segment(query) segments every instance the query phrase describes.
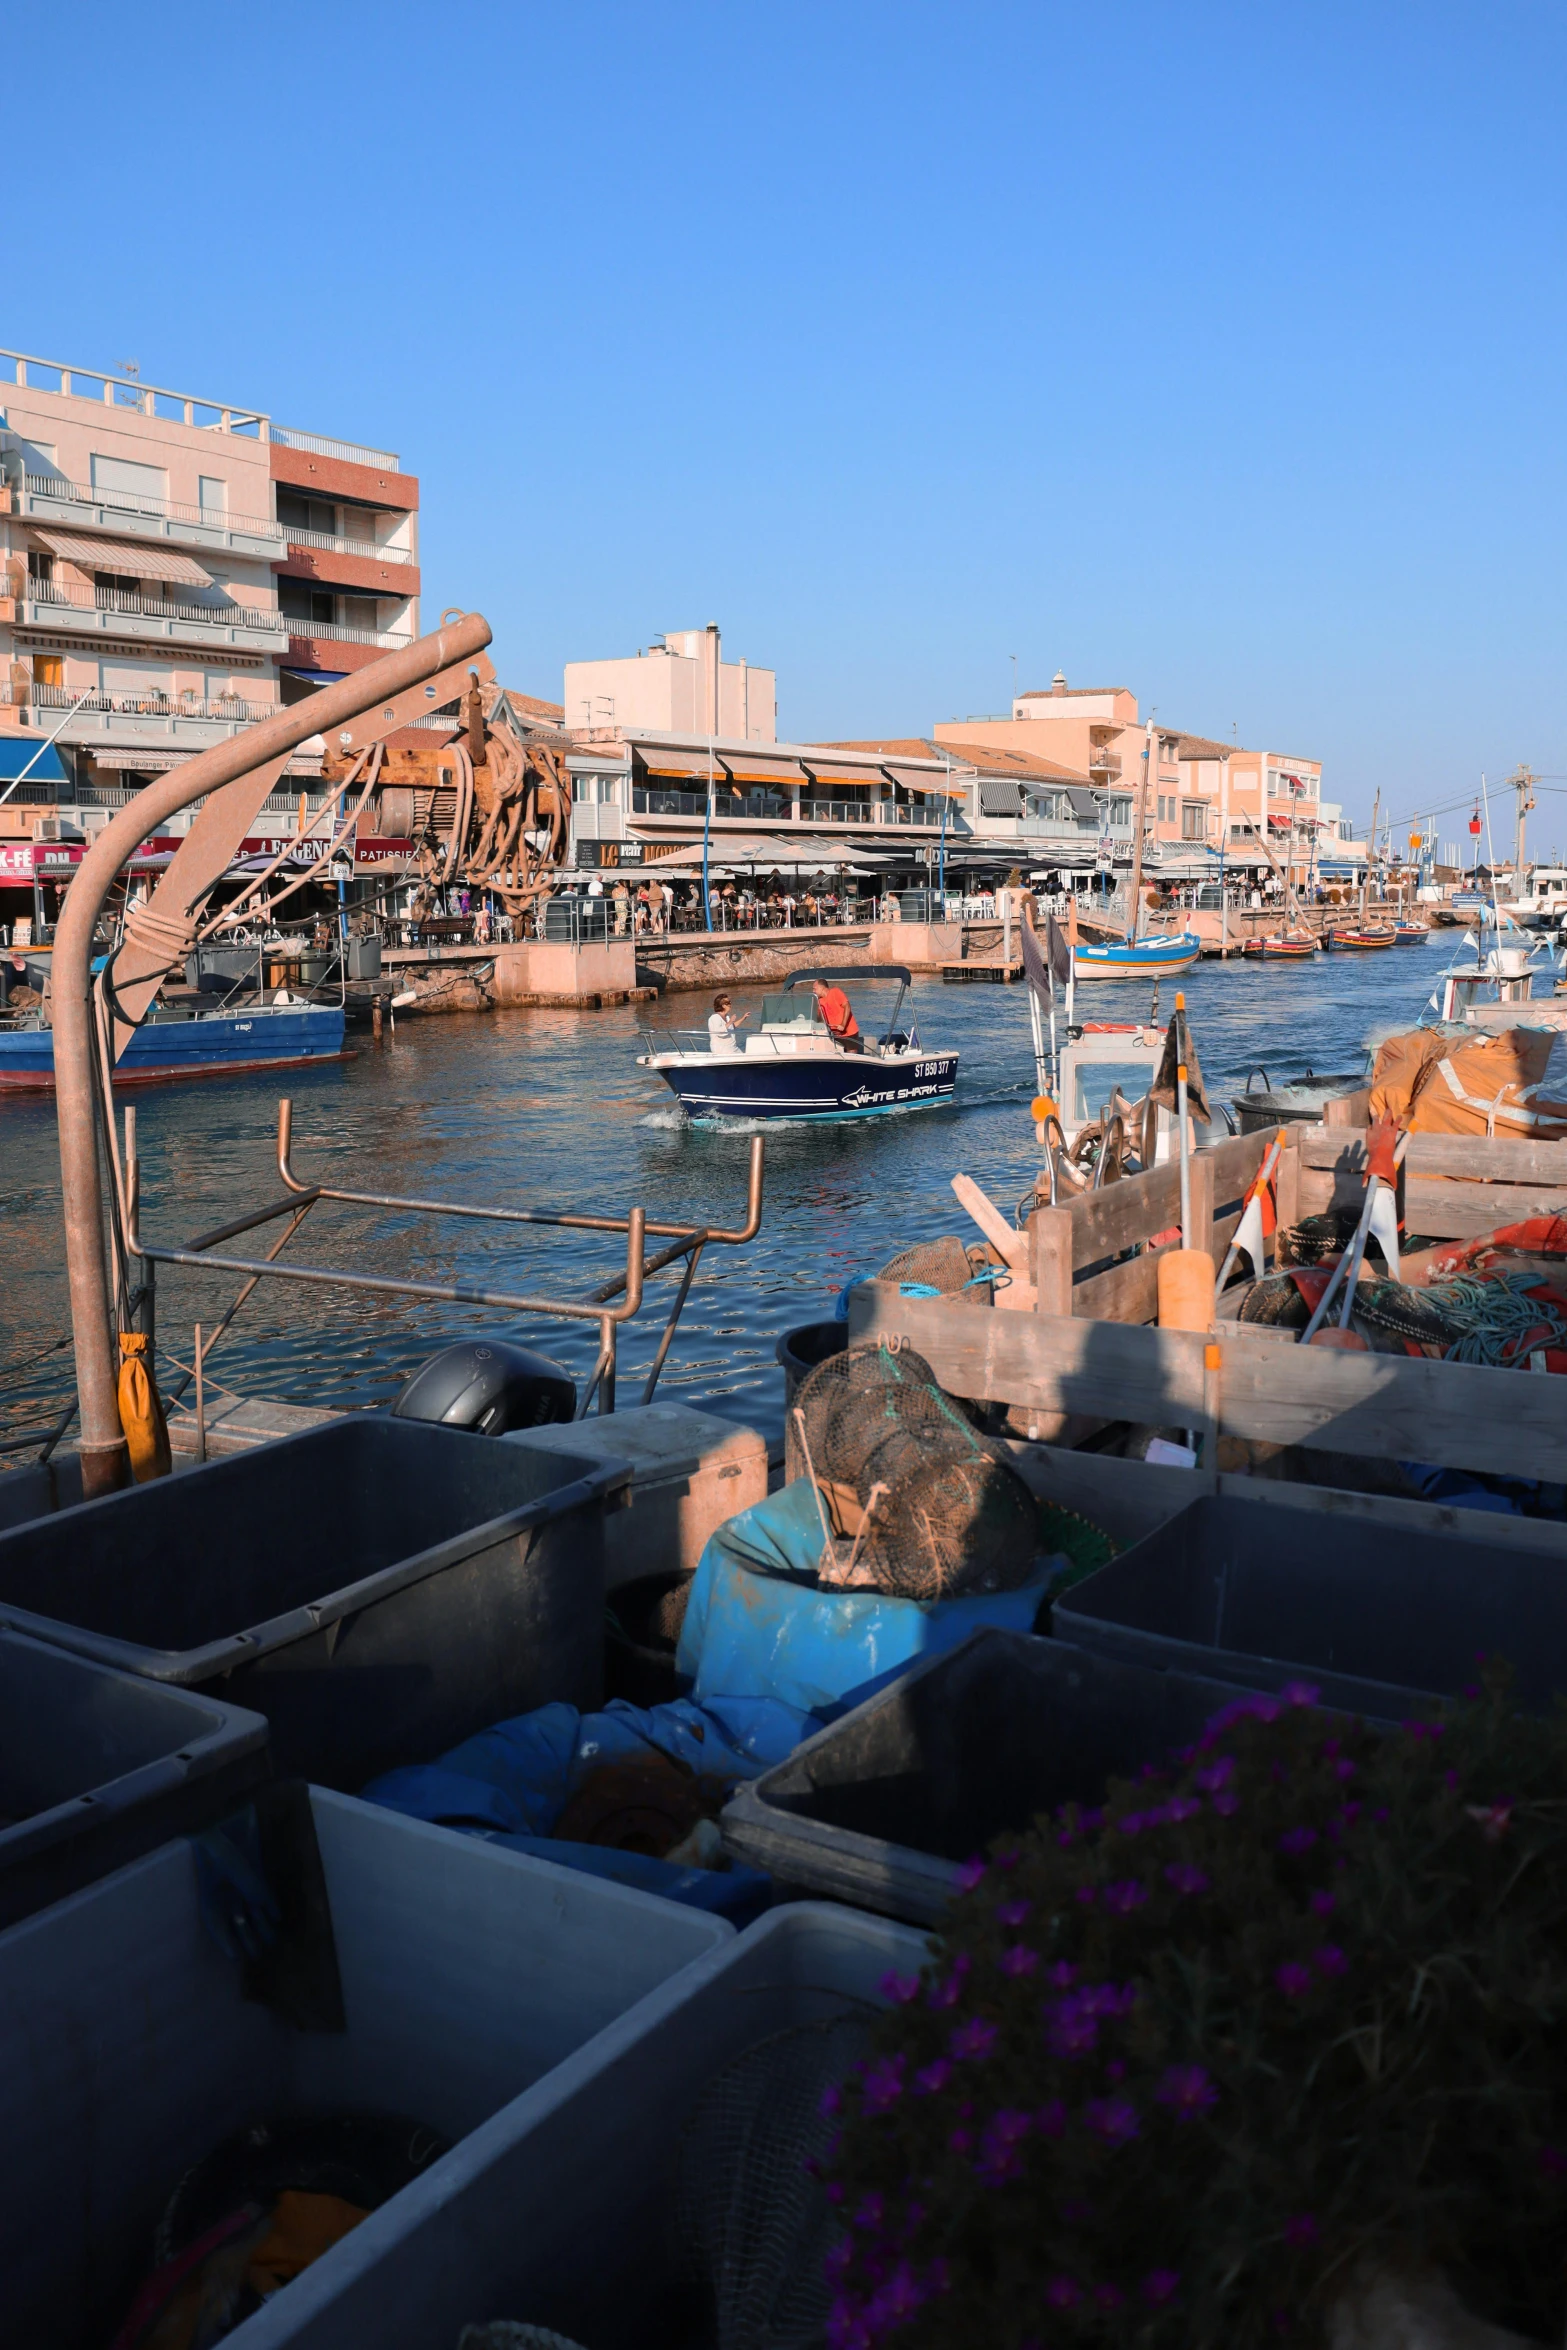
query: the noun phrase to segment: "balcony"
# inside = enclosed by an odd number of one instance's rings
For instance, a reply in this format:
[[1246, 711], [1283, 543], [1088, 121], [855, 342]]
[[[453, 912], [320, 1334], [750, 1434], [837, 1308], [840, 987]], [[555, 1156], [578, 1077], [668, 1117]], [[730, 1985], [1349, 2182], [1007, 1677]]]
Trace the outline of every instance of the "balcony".
[[325, 640], [357, 643], [385, 649], [397, 649], [413, 641], [408, 631], [378, 631], [345, 624], [318, 622], [297, 616], [279, 615], [278, 624], [293, 641]]
[[289, 523], [279, 525], [289, 546], [315, 549], [345, 556], [361, 557], [378, 562], [412, 565], [416, 559], [412, 550], [407, 547], [314, 530]]
[[1089, 759], [1090, 774], [1118, 776], [1122, 773], [1122, 762], [1120, 756], [1105, 746], [1096, 745], [1091, 747]]
[[863, 824], [873, 821], [872, 805], [865, 801], [836, 800], [812, 796], [802, 796], [799, 802], [799, 816], [801, 821], [837, 824]]
[[9, 477], [11, 511], [22, 519], [106, 531], [120, 538], [141, 537], [267, 560], [282, 557], [286, 533], [275, 520], [221, 512], [124, 492], [110, 492], [73, 483], [62, 476], [28, 474]]
[[397, 454], [291, 429], [271, 425], [268, 438], [279, 445], [373, 467], [383, 472], [400, 471], [400, 460]]
[[[282, 704], [245, 700], [237, 695], [208, 700], [155, 693], [139, 696], [92, 693], [66, 724], [58, 739], [67, 746], [106, 755], [140, 746], [196, 752], [228, 739], [248, 726], [278, 714]], [[60, 713], [72, 711], [79, 697], [68, 688], [33, 683], [4, 691], [14, 705], [26, 704], [30, 722], [46, 732], [52, 731]]]
[[15, 605], [17, 626], [80, 630], [121, 639], [189, 642], [209, 649], [220, 647], [280, 653], [289, 628], [276, 609], [235, 604], [203, 605], [118, 589], [69, 587], [53, 581], [29, 578]]

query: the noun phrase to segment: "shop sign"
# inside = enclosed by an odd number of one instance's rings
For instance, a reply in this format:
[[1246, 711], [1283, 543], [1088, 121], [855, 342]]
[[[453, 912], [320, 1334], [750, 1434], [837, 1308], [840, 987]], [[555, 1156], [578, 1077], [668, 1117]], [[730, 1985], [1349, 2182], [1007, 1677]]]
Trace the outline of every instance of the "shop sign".
[[593, 841], [579, 840], [574, 848], [577, 867], [609, 870], [642, 866], [645, 861], [645, 844], [639, 841]]

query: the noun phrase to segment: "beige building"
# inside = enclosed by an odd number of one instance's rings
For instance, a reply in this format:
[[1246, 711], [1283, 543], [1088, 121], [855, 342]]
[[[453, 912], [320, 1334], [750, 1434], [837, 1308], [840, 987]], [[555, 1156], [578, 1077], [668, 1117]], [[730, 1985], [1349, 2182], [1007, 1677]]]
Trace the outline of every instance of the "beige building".
[[777, 738], [776, 676], [772, 670], [722, 658], [719, 627], [713, 623], [702, 629], [668, 632], [631, 658], [567, 663], [564, 673], [566, 724], [573, 729], [700, 736], [742, 743], [774, 742]]

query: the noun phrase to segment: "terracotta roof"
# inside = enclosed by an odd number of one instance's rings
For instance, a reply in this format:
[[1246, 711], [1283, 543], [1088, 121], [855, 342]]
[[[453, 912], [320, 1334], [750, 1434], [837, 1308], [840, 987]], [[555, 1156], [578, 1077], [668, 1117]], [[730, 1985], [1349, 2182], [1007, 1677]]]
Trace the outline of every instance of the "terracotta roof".
[[510, 688], [504, 689], [513, 708], [539, 718], [561, 721], [564, 717], [564, 705], [528, 695]]
[[1177, 755], [1179, 759], [1215, 759], [1237, 755], [1238, 746], [1232, 742], [1228, 744], [1208, 738], [1182, 733], [1178, 739]]
[[858, 751], [902, 758], [929, 759], [940, 754], [929, 741], [923, 738], [895, 738], [890, 740], [869, 740], [837, 741], [821, 744], [817, 748]]
[[1040, 756], [978, 743], [944, 741], [934, 747], [953, 756], [960, 764], [976, 768], [983, 774], [1000, 775], [1087, 787], [1091, 784], [1089, 775]]

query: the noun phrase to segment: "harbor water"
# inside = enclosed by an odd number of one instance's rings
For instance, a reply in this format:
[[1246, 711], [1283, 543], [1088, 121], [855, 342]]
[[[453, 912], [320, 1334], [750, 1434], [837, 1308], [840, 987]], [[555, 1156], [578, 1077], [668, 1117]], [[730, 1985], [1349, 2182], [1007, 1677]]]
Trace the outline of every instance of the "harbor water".
[[[474, 1204], [622, 1214], [638, 1203], [659, 1220], [742, 1224], [749, 1129], [686, 1124], [658, 1077], [636, 1065], [639, 1022], [690, 1023], [706, 1015], [703, 996], [616, 1011], [518, 1010], [406, 1020], [379, 1044], [361, 1033], [355, 1059], [327, 1068], [136, 1089], [144, 1233], [174, 1245], [281, 1195], [274, 1159], [278, 1094], [294, 1098], [295, 1172], [305, 1181]], [[778, 1432], [783, 1402], [774, 1342], [788, 1326], [830, 1313], [835, 1291], [912, 1242], [950, 1231], [976, 1238], [948, 1188], [954, 1172], [971, 1174], [1009, 1215], [1040, 1165], [1027, 1105], [1035, 1090], [1026, 995], [1021, 986], [949, 985], [921, 979], [911, 1000], [921, 1038], [962, 1054], [953, 1108], [825, 1124], [768, 1124], [764, 1225], [756, 1242], [705, 1254], [659, 1386], [663, 1398], [704, 1403]], [[380, 1406], [435, 1347], [482, 1328], [508, 1331], [588, 1374], [597, 1326], [265, 1281], [210, 1360], [209, 1380], [247, 1393], [320, 1406]], [[1423, 946], [1319, 957], [1309, 964], [1199, 963], [1182, 981], [1209, 1095], [1230, 1097], [1259, 1065], [1275, 1085], [1304, 1074], [1360, 1070], [1366, 1036], [1415, 1023], [1454, 941], [1437, 933]], [[0, 1101], [0, 1218], [7, 1274], [0, 1296], [0, 1434], [48, 1421], [73, 1392], [53, 1102], [31, 1097]], [[291, 1260], [574, 1299], [625, 1263], [621, 1239], [376, 1212], [321, 1202], [287, 1249]], [[160, 1378], [190, 1358], [193, 1324], [212, 1325], [235, 1297], [236, 1278], [163, 1268], [157, 1289]], [[679, 1269], [650, 1282], [640, 1318], [621, 1334], [620, 1402], [638, 1402]], [[1078, 989], [1079, 1018], [1133, 1021], [1149, 1012], [1147, 983], [1100, 983]], [[880, 983], [851, 989], [867, 1031], [891, 993]], [[281, 1223], [233, 1243], [237, 1254], [264, 1254]], [[736, 1011], [758, 1010], [762, 990], [735, 989]]]

